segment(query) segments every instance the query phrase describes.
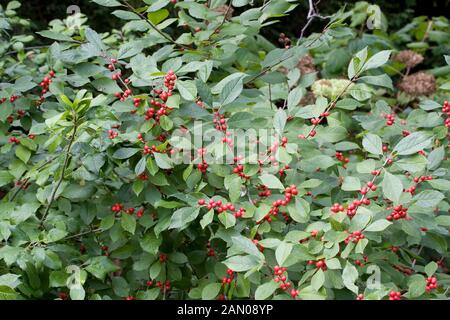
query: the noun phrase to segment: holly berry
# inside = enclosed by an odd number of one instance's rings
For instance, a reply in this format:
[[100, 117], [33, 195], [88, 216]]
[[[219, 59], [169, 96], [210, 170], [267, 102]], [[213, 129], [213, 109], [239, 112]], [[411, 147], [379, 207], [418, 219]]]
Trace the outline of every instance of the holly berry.
[[401, 293], [396, 291], [391, 291], [389, 294], [389, 300], [401, 300]]
[[432, 291], [432, 290], [437, 288], [438, 284], [437, 279], [436, 277], [428, 277], [426, 280], [426, 291], [428, 292]]
[[121, 212], [124, 208], [123, 204], [119, 203], [115, 203], [117, 204], [114, 204], [111, 208], [112, 211], [117, 213]]
[[407, 211], [408, 209], [403, 207], [402, 205], [397, 205], [399, 206], [395, 206], [393, 210], [389, 216], [387, 218], [388, 221], [403, 219], [407, 218]]
[[344, 242], [347, 244], [350, 242], [356, 243], [360, 242], [358, 241], [365, 238], [364, 234], [360, 231], [355, 231], [348, 235]]

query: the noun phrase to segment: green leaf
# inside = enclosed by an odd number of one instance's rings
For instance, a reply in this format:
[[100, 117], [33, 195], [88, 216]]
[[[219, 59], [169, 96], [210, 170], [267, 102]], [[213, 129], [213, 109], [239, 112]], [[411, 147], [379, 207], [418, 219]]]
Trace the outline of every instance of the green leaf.
[[150, 12], [148, 14], [148, 19], [155, 25], [159, 24], [161, 22], [166, 19], [169, 15], [169, 11], [166, 9], [161, 9], [156, 11]]
[[416, 274], [409, 277], [408, 282], [408, 293], [411, 298], [415, 298], [419, 297], [425, 293], [426, 287], [426, 283], [425, 278], [421, 275]]
[[403, 138], [394, 148], [393, 151], [400, 155], [408, 155], [416, 153], [430, 146], [431, 142], [432, 142], [432, 138], [428, 136], [421, 132], [415, 132]]
[[194, 81], [188, 80], [183, 81], [179, 80], [176, 83], [176, 87], [178, 90], [182, 98], [189, 101], [193, 101], [196, 99], [197, 95], [197, 89]]
[[412, 200], [415, 201], [415, 205], [425, 208], [429, 208], [437, 206], [445, 197], [441, 192], [434, 190], [425, 190], [414, 196]]
[[122, 148], [117, 150], [116, 150], [113, 155], [113, 158], [118, 159], [127, 159], [131, 157], [135, 154], [141, 150], [137, 148]]
[[209, 225], [210, 225], [213, 220], [214, 216], [214, 210], [212, 209], [213, 210], [209, 210], [208, 213], [205, 214], [200, 221], [200, 226], [201, 224], [202, 229], [204, 229]]
[[14, 181], [14, 176], [12, 175], [7, 171], [2, 170], [1, 172], [0, 170], [0, 187], [4, 186], [4, 185], [8, 184], [13, 181]]
[[377, 232], [383, 231], [384, 230], [393, 223], [385, 219], [381, 219], [375, 221], [366, 227], [364, 231]]
[[358, 80], [371, 85], [383, 87], [393, 90], [394, 90], [392, 80], [387, 74], [380, 74], [382, 75], [372, 76], [368, 76], [360, 77]]
[[231, 103], [237, 99], [241, 93], [243, 89], [243, 83], [242, 78], [237, 77], [233, 79], [225, 84], [220, 93], [220, 103], [223, 107], [224, 106]]
[[218, 215], [219, 221], [225, 226], [225, 230], [226, 229], [233, 227], [236, 223], [236, 219], [234, 215], [226, 211]]
[[276, 282], [272, 280], [269, 281], [259, 286], [258, 287], [255, 292], [255, 300], [264, 300], [270, 297], [279, 287], [279, 283]]
[[222, 287], [221, 283], [210, 283], [203, 288], [202, 293], [202, 300], [211, 300], [217, 297]]
[[274, 122], [273, 126], [277, 133], [277, 134], [281, 136], [283, 133], [287, 120], [287, 116], [286, 112], [282, 109], [278, 109], [275, 114], [274, 118]]
[[249, 239], [243, 236], [234, 236], [236, 237], [232, 237], [232, 241], [235, 246], [240, 250], [241, 250], [246, 253], [254, 256], [261, 259], [264, 259], [264, 255], [260, 252], [256, 245]]
[[63, 41], [74, 42], [74, 40], [70, 37], [61, 33], [52, 31], [41, 31], [36, 33], [42, 36], [43, 37], [58, 41]]
[[140, 245], [142, 249], [146, 252], [156, 255], [158, 253], [160, 245], [162, 244], [162, 237], [158, 238], [153, 232], [148, 232], [140, 241]]
[[275, 176], [271, 174], [262, 174], [259, 178], [263, 184], [267, 187], [271, 189], [284, 189], [284, 187], [280, 180]]
[[361, 183], [359, 178], [350, 176], [346, 176], [343, 181], [341, 189], [345, 191], [353, 191], [360, 190], [361, 188]]
[[427, 276], [430, 277], [437, 271], [438, 267], [437, 263], [433, 261], [432, 261], [426, 265], [424, 269]]
[[248, 256], [243, 256], [239, 255], [237, 256], [233, 256], [227, 259], [223, 262], [226, 266], [236, 272], [242, 272], [247, 271], [259, 265], [260, 265], [260, 261], [256, 258], [252, 256], [246, 255]]
[[27, 163], [31, 156], [31, 151], [21, 145], [19, 145], [16, 149], [15, 153], [17, 157], [23, 161], [25, 163]]
[[122, 214], [121, 219], [121, 225], [124, 230], [132, 234], [136, 233], [135, 232], [136, 226], [136, 220], [134, 216], [132, 215], [126, 214]]
[[290, 217], [295, 221], [300, 223], [304, 223], [308, 222], [309, 218], [310, 207], [308, 202], [305, 200], [300, 198], [296, 198], [295, 201], [295, 205], [288, 205], [288, 209]]
[[278, 263], [278, 265], [283, 266], [284, 263], [289, 256], [293, 248], [293, 244], [282, 241], [280, 244], [277, 248], [275, 252], [276, 259]]
[[379, 52], [370, 57], [364, 65], [363, 69], [364, 71], [372, 69], [377, 68], [385, 64], [389, 59], [390, 55], [392, 51], [390, 50], [383, 50]]
[[314, 290], [319, 291], [320, 288], [324, 285], [325, 279], [325, 275], [322, 269], [318, 269], [311, 279], [311, 286]]
[[384, 178], [381, 184], [383, 191], [384, 196], [395, 203], [398, 203], [402, 194], [403, 190], [403, 185], [400, 179], [396, 176], [386, 171], [384, 175]]
[[142, 174], [145, 171], [146, 167], [147, 161], [146, 157], [142, 157], [136, 165], [135, 170], [135, 174], [138, 175]]
[[102, 6], [111, 7], [113, 7], [122, 6], [122, 5], [119, 1], [113, 0], [91, 0], [94, 2]]
[[85, 269], [87, 271], [97, 278], [103, 281], [106, 276], [108, 273], [118, 271], [119, 267], [113, 263], [110, 259], [105, 256], [101, 256], [97, 257], [94, 257], [90, 259], [86, 262], [87, 266]]
[[18, 295], [14, 289], [7, 286], [0, 285], [0, 300], [13, 300], [17, 299]]
[[345, 286], [347, 288], [356, 294], [358, 294], [358, 288], [355, 284], [355, 281], [358, 279], [359, 275], [357, 270], [352, 264], [347, 261], [346, 265], [342, 273], [342, 279]]
[[154, 153], [155, 161], [159, 168], [164, 169], [169, 169], [173, 167], [171, 159], [169, 158], [167, 154], [163, 153]]
[[364, 149], [370, 153], [377, 155], [381, 155], [383, 154], [382, 145], [382, 141], [380, 137], [374, 134], [369, 133], [364, 136], [362, 143]]
[[196, 219], [198, 215], [200, 210], [199, 208], [189, 207], [184, 207], [175, 211], [172, 216], [170, 222], [169, 229], [182, 229], [188, 224]]

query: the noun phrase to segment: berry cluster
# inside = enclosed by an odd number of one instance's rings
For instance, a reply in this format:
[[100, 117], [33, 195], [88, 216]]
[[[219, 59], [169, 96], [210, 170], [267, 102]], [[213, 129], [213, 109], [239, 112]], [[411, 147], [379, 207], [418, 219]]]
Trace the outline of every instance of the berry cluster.
[[148, 179], [148, 175], [145, 173], [140, 174], [137, 178], [140, 180], [145, 181], [149, 180]]
[[336, 159], [340, 161], [341, 162], [342, 162], [343, 167], [346, 168], [346, 164], [349, 163], [350, 159], [346, 157], [344, 157], [343, 153], [339, 152], [336, 152], [335, 155]]
[[40, 84], [41, 89], [42, 87], [40, 98], [42, 102], [44, 100], [44, 96], [48, 91], [49, 87], [52, 82], [52, 78], [56, 77], [55, 76], [55, 73], [52, 69], [48, 74], [48, 75], [43, 78]]
[[389, 294], [389, 300], [401, 300], [401, 292], [395, 291], [391, 291]]
[[108, 131], [108, 135], [109, 139], [115, 139], [119, 134], [119, 133], [111, 129], [109, 130]]
[[342, 212], [346, 210], [345, 209], [343, 205], [338, 203], [334, 203], [330, 210], [334, 213]]
[[360, 231], [355, 231], [353, 232], [347, 236], [348, 237], [344, 240], [345, 244], [348, 244], [349, 242], [358, 243], [359, 241], [360, 240], [365, 238], [364, 234]]
[[124, 205], [120, 203], [115, 203], [117, 204], [114, 204], [111, 208], [112, 211], [116, 213], [117, 213], [121, 212], [124, 208]]
[[291, 44], [291, 42], [290, 38], [287, 37], [284, 33], [280, 33], [279, 35], [278, 42], [282, 45], [287, 49], [290, 48]]
[[[159, 122], [161, 116], [164, 116], [169, 114], [169, 113], [173, 108], [168, 107], [165, 103], [163, 103], [154, 99], [151, 99], [149, 103], [153, 106], [146, 110], [145, 114], [144, 116], [145, 120], [155, 119], [156, 122]], [[161, 92], [156, 90], [155, 90], [155, 92]], [[160, 109], [155, 109], [155, 108], [159, 108]]]
[[405, 192], [413, 194], [415, 193], [417, 185], [421, 183], [422, 182], [426, 181], [433, 180], [433, 177], [430, 175], [426, 176], [414, 177], [413, 180], [416, 185], [414, 185], [408, 188], [404, 189], [404, 193]]
[[202, 162], [198, 164], [197, 165], [197, 169], [202, 173], [206, 173], [208, 168], [208, 164], [202, 159]]
[[259, 197], [267, 197], [271, 196], [272, 193], [270, 189], [268, 189], [268, 187], [264, 185], [260, 185], [256, 186], [257, 190], [261, 190], [260, 191], [258, 194]]
[[290, 169], [289, 165], [285, 165], [284, 167], [279, 170], [279, 173], [280, 177], [286, 176], [285, 175], [285, 170], [286, 170]]
[[386, 123], [387, 126], [392, 126], [395, 122], [395, 114], [387, 114], [383, 117], [387, 120]]
[[356, 300], [364, 300], [364, 295], [362, 294], [358, 294], [356, 298]]
[[201, 206], [206, 206], [208, 210], [214, 209], [219, 214], [228, 211], [232, 212], [236, 218], [240, 218], [241, 217], [245, 214], [246, 210], [243, 208], [239, 208], [237, 211], [235, 207], [232, 203], [229, 203], [223, 204], [221, 200], [213, 201], [215, 200], [211, 199], [206, 203], [205, 199], [199, 199], [197, 203]]
[[213, 247], [212, 249], [210, 242], [208, 242], [207, 245], [207, 256], [211, 257], [215, 256], [215, 251]]
[[169, 96], [170, 96], [175, 86], [175, 82], [177, 78], [177, 77], [173, 70], [169, 70], [165, 76], [164, 79], [164, 85], [168, 90], [169, 91], [164, 94], [165, 93], [161, 93], [160, 98], [164, 101], [165, 101], [168, 99], [164, 97]]
[[109, 247], [105, 245], [102, 245], [101, 248], [102, 254], [105, 256], [109, 256]]
[[443, 107], [442, 108], [442, 112], [446, 114], [449, 118], [450, 116], [450, 105], [449, 101], [444, 101]]
[[159, 289], [160, 288], [161, 291], [169, 291], [171, 288], [171, 284], [170, 280], [166, 280], [165, 282], [159, 281], [156, 283], [156, 285]]
[[[292, 199], [292, 197], [297, 195], [298, 193], [297, 187], [295, 185], [291, 185], [291, 186], [286, 188], [284, 192], [284, 199], [279, 199], [272, 202], [272, 204], [271, 209], [270, 209], [268, 214], [262, 219], [268, 222], [272, 222], [272, 216], [276, 216], [279, 212], [280, 207], [288, 205]], [[261, 223], [261, 221], [258, 222]]]
[[230, 284], [234, 278], [234, 271], [232, 269], [228, 269], [227, 272], [228, 276], [223, 277], [222, 281], [222, 285]]
[[220, 112], [215, 112], [213, 121], [215, 125], [215, 128], [220, 131], [226, 132], [227, 128], [227, 124], [226, 121], [225, 116], [219, 113]]
[[28, 179], [24, 179], [26, 180], [20, 180], [15, 183], [16, 186], [24, 190], [28, 188], [31, 184], [32, 183], [28, 182]]
[[20, 142], [20, 140], [16, 137], [10, 137], [9, 140], [9, 142], [15, 144], [19, 144]]
[[[287, 268], [278, 266], [274, 266], [274, 277], [275, 275], [274, 281], [278, 283], [279, 281], [280, 283], [280, 289], [285, 290], [286, 290], [292, 287], [292, 283], [288, 281], [287, 280]], [[299, 291], [295, 289], [291, 289], [290, 293], [292, 297], [296, 297], [299, 293]]]
[[310, 265], [316, 265], [314, 266], [318, 269], [323, 269], [321, 270], [325, 271], [327, 270], [327, 266], [325, 260], [323, 259], [321, 259], [317, 261], [309, 260], [308, 263]]
[[403, 207], [402, 205], [399, 205], [394, 207], [392, 212], [391, 213], [387, 218], [389, 221], [402, 219], [407, 218], [407, 211], [408, 209]]
[[[347, 206], [347, 216], [351, 218], [355, 215], [359, 206], [364, 205], [370, 205], [370, 200], [366, 198], [361, 199], [363, 200], [357, 199], [353, 200], [353, 202]], [[362, 191], [363, 196], [364, 195], [367, 193], [367, 188], [364, 193], [364, 190], [365, 186], [360, 192]]]
[[153, 145], [150, 147], [147, 145], [145, 145], [143, 149], [143, 154], [145, 155], [149, 154], [158, 153], [157, 147]]
[[438, 284], [436, 277], [428, 277], [426, 280], [426, 291], [428, 292], [432, 291], [432, 290], [437, 288]]
[[241, 164], [237, 164], [233, 169], [233, 173], [234, 173], [247, 180], [251, 178], [251, 177], [247, 175], [243, 172], [244, 170], [244, 166]]
[[261, 245], [257, 239], [253, 239], [252, 241], [257, 247], [261, 252], [264, 252], [264, 248], [265, 249], [263, 245]]

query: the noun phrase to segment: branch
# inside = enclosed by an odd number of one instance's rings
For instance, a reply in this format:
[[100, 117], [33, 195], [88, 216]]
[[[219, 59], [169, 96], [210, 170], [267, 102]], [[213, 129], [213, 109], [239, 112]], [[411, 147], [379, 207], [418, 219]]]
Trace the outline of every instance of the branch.
[[318, 13], [317, 5], [320, 1], [320, 0], [316, 3], [314, 5], [313, 0], [308, 0], [309, 4], [309, 9], [307, 17], [307, 22], [303, 28], [302, 28], [300, 36], [297, 43], [301, 42], [300, 41], [303, 37], [306, 30], [315, 18], [324, 19], [328, 19], [332, 17], [330, 16], [323, 16]]
[[67, 168], [69, 161], [71, 148], [75, 139], [77, 130], [77, 126], [76, 122], [75, 122], [72, 135], [69, 142], [66, 152], [64, 163], [61, 171], [61, 175], [57, 184], [53, 190], [51, 195], [50, 200], [43, 215], [41, 219], [41, 226], [44, 221], [50, 209], [52, 204], [55, 200], [56, 194], [64, 179], [65, 171]]
[[175, 45], [176, 45], [183, 48], [191, 48], [187, 46], [186, 45], [180, 44], [175, 41], [160, 30], [150, 21], [142, 13], [138, 12], [137, 11], [132, 5], [127, 2], [129, 1], [124, 0], [124, 4], [131, 10], [144, 20], [150, 27], [167, 40]]

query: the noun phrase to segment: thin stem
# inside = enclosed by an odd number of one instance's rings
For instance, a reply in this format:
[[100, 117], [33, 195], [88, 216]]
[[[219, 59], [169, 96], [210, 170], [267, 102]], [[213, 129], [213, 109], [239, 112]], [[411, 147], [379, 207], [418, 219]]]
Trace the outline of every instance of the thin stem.
[[172, 43], [178, 46], [185, 48], [189, 48], [188, 46], [181, 44], [178, 43], [174, 40], [168, 36], [160, 30], [150, 21], [141, 13], [137, 12], [137, 11], [128, 1], [124, 0], [124, 4], [131, 10], [145, 21], [150, 27], [167, 40]]
[[53, 190], [51, 195], [50, 200], [43, 215], [41, 219], [41, 225], [42, 225], [55, 199], [56, 195], [56, 194], [64, 179], [65, 171], [66, 170], [71, 156], [70, 154], [71, 148], [75, 139], [77, 130], [77, 125], [76, 120], [75, 118], [74, 123], [73, 132], [68, 145], [66, 152], [64, 163], [61, 171], [61, 175], [57, 183], [57, 184]]
[[[347, 85], [328, 105], [324, 112], [328, 112], [333, 109], [336, 105], [337, 101], [343, 96], [351, 85], [352, 85], [356, 78], [356, 75], [355, 77], [351, 79], [351, 80]], [[308, 139], [315, 130], [325, 117], [326, 116], [321, 116], [320, 118], [319, 116], [319, 121], [313, 125], [313, 126], [306, 137], [304, 138], [307, 139]]]
[[[54, 157], [49, 160], [36, 169], [36, 171], [39, 171], [52, 162], [58, 157]], [[22, 190], [23, 190], [20, 185], [16, 190], [11, 197], [9, 201], [13, 201], [20, 192]], [[22, 184], [22, 185], [26, 185], [29, 182], [30, 178], [29, 176]], [[24, 172], [19, 179], [20, 181], [25, 174], [29, 172], [29, 171], [25, 172]]]

